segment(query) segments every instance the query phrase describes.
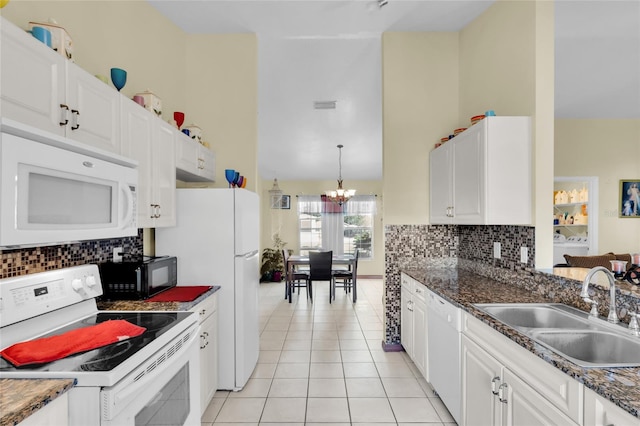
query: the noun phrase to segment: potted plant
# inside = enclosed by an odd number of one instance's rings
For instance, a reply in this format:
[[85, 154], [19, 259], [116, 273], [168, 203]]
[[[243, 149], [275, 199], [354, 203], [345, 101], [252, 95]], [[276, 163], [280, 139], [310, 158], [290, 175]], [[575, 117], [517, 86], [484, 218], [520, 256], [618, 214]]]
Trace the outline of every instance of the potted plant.
[[261, 281], [269, 281], [278, 282], [282, 280], [284, 268], [284, 264], [282, 255], [282, 251], [286, 244], [276, 232], [273, 237], [273, 248], [265, 248], [262, 253], [262, 261], [260, 273], [261, 273]]

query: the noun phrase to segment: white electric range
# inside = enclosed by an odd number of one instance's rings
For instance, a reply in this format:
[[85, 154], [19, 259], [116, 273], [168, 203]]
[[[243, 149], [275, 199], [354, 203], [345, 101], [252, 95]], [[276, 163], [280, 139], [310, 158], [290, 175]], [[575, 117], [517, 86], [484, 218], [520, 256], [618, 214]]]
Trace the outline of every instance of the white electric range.
[[69, 356], [53, 362], [16, 367], [4, 358], [0, 359], [0, 378], [76, 378], [76, 384], [69, 392], [69, 406], [70, 426], [103, 425], [200, 425], [199, 366], [199, 328], [197, 314], [189, 312], [140, 311], [98, 311], [95, 299], [103, 293], [97, 265], [83, 265], [0, 280], [0, 351], [17, 343], [57, 335], [80, 328], [96, 325], [113, 319], [124, 320], [146, 329], [142, 334], [96, 349]]

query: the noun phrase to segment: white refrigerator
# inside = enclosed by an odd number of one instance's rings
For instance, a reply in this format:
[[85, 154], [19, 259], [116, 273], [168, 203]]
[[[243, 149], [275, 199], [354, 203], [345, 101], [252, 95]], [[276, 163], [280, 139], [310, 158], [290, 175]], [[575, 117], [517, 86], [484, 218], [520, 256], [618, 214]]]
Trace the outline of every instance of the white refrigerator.
[[191, 188], [177, 190], [176, 206], [177, 222], [176, 227], [156, 229], [156, 255], [172, 255], [177, 257], [178, 286], [219, 285], [218, 300], [218, 363], [218, 389], [239, 390], [243, 388], [255, 368], [259, 354], [259, 310], [258, 305], [259, 271], [259, 200], [258, 194], [242, 189]]

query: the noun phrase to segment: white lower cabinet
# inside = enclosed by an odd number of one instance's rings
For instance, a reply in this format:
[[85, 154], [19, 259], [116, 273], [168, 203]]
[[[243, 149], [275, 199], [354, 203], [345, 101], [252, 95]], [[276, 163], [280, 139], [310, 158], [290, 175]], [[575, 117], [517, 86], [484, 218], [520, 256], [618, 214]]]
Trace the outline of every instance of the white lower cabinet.
[[640, 419], [632, 415], [608, 400], [602, 397], [592, 390], [585, 388], [584, 393], [584, 426], [640, 426]]
[[190, 311], [195, 312], [199, 315], [200, 327], [200, 369], [201, 391], [200, 400], [201, 410], [201, 414], [203, 414], [216, 391], [218, 387], [218, 346], [217, 325], [218, 321], [217, 296], [215, 293], [196, 306]]
[[405, 274], [401, 274], [401, 343], [407, 353], [423, 376], [428, 380], [427, 361], [427, 314], [425, 296], [426, 290], [424, 286]]
[[462, 425], [575, 425], [582, 424], [582, 384], [556, 369], [472, 316], [465, 314], [463, 318], [462, 357], [462, 398], [463, 402]]
[[45, 406], [28, 417], [17, 425], [21, 426], [64, 426], [68, 425], [68, 406], [69, 402], [67, 393], [65, 393], [50, 402]]

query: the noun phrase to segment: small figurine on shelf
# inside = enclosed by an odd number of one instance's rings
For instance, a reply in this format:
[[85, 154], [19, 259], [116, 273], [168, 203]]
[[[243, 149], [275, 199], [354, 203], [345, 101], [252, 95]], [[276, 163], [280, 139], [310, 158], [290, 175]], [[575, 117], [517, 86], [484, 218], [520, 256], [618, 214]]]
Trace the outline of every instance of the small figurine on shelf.
[[142, 96], [144, 99], [145, 108], [150, 111], [154, 113], [158, 116], [161, 116], [162, 112], [162, 100], [158, 97], [152, 92], [148, 88], [145, 92], [137, 93], [136, 96]]

